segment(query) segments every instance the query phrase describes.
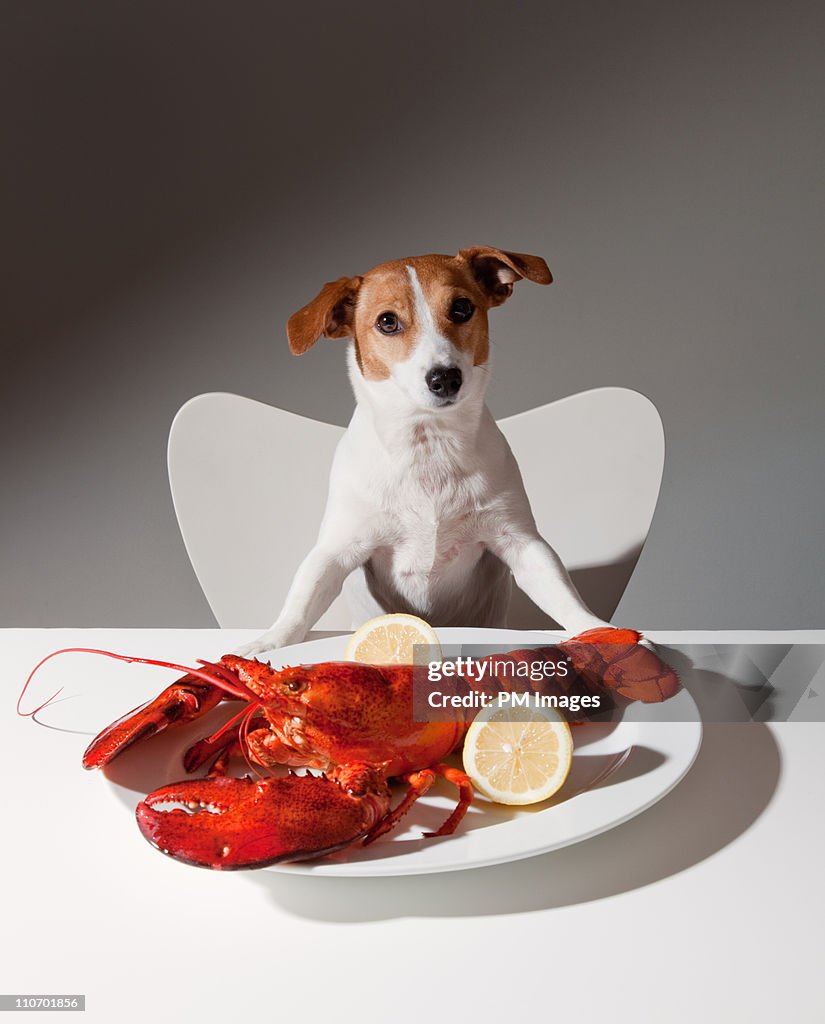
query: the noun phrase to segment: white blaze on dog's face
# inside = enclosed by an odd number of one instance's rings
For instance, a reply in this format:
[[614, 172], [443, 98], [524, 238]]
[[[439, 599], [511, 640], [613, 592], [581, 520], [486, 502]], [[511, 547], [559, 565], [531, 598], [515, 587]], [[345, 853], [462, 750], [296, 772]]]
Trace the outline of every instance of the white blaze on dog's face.
[[391, 380], [416, 407], [427, 409], [441, 408], [457, 404], [474, 391], [474, 371], [481, 380], [489, 355], [489, 346], [486, 298], [465, 266], [447, 257], [434, 256], [409, 259], [381, 265], [365, 275], [359, 292], [355, 315], [355, 333], [356, 358], [361, 373], [367, 381]]
[[503, 302], [510, 294], [514, 282], [524, 277], [542, 284], [553, 280], [542, 258], [484, 247], [462, 250], [457, 256], [433, 255], [416, 257], [380, 264], [362, 277], [340, 279], [326, 285], [316, 299], [290, 318], [288, 329], [290, 345], [294, 353], [303, 354], [320, 336], [353, 338], [357, 368], [366, 382], [392, 382], [415, 408], [431, 410], [452, 408], [471, 396], [483, 394], [486, 383], [486, 366], [489, 356], [488, 309]]

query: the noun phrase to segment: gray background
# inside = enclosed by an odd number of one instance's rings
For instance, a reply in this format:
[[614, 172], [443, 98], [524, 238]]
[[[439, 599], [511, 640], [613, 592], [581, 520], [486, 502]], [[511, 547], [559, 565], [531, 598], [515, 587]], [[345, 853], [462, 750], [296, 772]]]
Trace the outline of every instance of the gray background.
[[[174, 411], [194, 393], [226, 389], [331, 422], [346, 423], [352, 407], [340, 343], [324, 343], [299, 362], [287, 353], [283, 322], [327, 280], [394, 257], [484, 243], [545, 255], [557, 279], [550, 290], [521, 285], [511, 302], [493, 313], [495, 363], [490, 407], [501, 416], [597, 385], [624, 385], [648, 394], [663, 414], [668, 446], [664, 483], [653, 529], [617, 618], [644, 627], [822, 627], [825, 608], [822, 319], [823, 5], [812, 3], [494, 3], [338, 4], [37, 2], [4, 4], [0, 81], [7, 152], [0, 166], [6, 290], [0, 386], [0, 625], [210, 625], [213, 621], [179, 538], [165, 478], [165, 439]], [[204, 479], [204, 500], [224, 500], [234, 481]]]

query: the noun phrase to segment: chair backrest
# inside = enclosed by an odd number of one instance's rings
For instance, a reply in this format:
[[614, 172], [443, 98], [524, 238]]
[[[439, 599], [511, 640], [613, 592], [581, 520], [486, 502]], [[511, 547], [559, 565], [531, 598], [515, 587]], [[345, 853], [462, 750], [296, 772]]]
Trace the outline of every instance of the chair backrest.
[[[220, 626], [265, 628], [275, 619], [300, 561], [315, 542], [326, 500], [329, 466], [344, 428], [316, 421], [236, 395], [218, 393], [197, 396], [182, 406], [171, 427], [168, 452], [169, 475], [174, 504], [184, 542], [198, 580]], [[634, 391], [601, 387], [499, 421], [518, 461], [540, 531], [561, 555], [587, 603], [599, 615], [609, 620], [625, 588], [644, 544], [658, 497], [664, 462], [664, 438], [660, 417], [650, 401]], [[509, 623], [518, 628], [539, 628], [553, 624], [523, 595], [515, 593]], [[317, 624], [320, 629], [349, 629], [351, 617], [341, 596]]]

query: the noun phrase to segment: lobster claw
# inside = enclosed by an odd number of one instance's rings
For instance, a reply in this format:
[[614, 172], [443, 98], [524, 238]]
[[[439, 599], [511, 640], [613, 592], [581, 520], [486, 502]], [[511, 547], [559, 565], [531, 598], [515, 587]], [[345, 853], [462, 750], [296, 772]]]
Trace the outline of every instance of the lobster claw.
[[642, 634], [631, 629], [595, 628], [577, 635], [559, 645], [574, 667], [588, 682], [630, 699], [646, 703], [661, 702], [671, 697], [680, 690], [679, 678], [674, 669], [661, 660], [655, 652], [642, 644]]
[[306, 860], [326, 855], [366, 835], [389, 810], [390, 794], [382, 775], [372, 769], [348, 767], [336, 770], [331, 777], [307, 775], [257, 779], [222, 776], [173, 783], [155, 791], [138, 805], [136, 814], [140, 831], [151, 844], [174, 859], [193, 865], [226, 870], [261, 867], [280, 862]]
[[104, 729], [92, 742], [83, 755], [83, 766], [87, 769], [103, 767], [135, 742], [159, 732], [175, 723], [182, 724], [209, 711], [224, 699], [225, 693], [217, 686], [202, 682], [191, 676], [184, 676], [161, 692], [155, 699], [133, 710]]

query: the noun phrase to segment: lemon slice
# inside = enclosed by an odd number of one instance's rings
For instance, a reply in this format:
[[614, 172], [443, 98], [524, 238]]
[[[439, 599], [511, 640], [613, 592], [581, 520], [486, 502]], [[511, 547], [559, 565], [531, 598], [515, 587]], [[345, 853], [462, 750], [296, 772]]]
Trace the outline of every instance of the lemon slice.
[[469, 727], [465, 741], [463, 756], [464, 768], [478, 790], [495, 802], [510, 805], [532, 804], [548, 799], [560, 789], [568, 774], [572, 760], [573, 744], [569, 725], [555, 708], [502, 708], [495, 704], [482, 710]]
[[380, 616], [361, 625], [349, 639], [344, 656], [345, 660], [371, 664], [412, 664], [414, 660], [414, 645], [427, 645], [433, 649], [427, 660], [441, 660], [441, 649], [435, 631], [425, 620], [412, 615], [399, 613]]

